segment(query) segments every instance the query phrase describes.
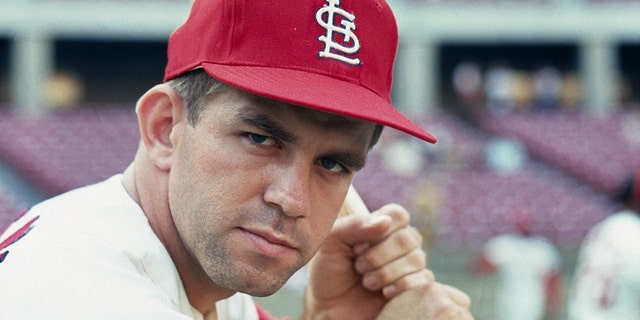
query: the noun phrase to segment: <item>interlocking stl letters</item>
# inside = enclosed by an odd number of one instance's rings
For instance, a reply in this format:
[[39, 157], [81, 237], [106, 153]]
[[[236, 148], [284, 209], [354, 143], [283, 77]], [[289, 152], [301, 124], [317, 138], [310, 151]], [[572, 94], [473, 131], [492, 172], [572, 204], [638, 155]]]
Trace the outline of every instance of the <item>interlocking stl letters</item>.
[[[355, 15], [338, 7], [340, 4], [340, 0], [325, 0], [328, 4], [319, 9], [316, 13], [316, 19], [319, 25], [326, 29], [326, 34], [320, 36], [318, 39], [325, 44], [324, 49], [318, 53], [320, 57], [338, 60], [353, 65], [360, 65], [360, 58], [350, 58], [353, 54], [357, 53], [360, 48], [360, 43], [353, 31], [357, 28], [354, 22]], [[342, 44], [334, 41], [334, 33], [338, 33], [343, 35], [343, 39]], [[336, 25], [336, 15], [341, 16], [340, 25]]]

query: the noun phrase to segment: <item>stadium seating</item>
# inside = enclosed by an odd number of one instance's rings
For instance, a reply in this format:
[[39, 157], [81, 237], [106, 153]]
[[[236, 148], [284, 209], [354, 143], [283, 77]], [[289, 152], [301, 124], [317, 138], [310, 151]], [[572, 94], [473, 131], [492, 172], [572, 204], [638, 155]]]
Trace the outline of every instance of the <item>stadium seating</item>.
[[561, 169], [607, 193], [611, 193], [623, 183], [640, 165], [640, 115], [636, 112], [623, 112], [612, 115], [599, 117], [578, 113], [554, 113], [550, 114], [516, 113], [504, 116], [485, 117], [482, 122], [483, 127], [494, 134], [517, 138], [525, 144], [532, 154], [546, 162]]
[[19, 213], [25, 209], [19, 205], [17, 201], [11, 197], [9, 193], [5, 189], [0, 192], [0, 233], [17, 217]]
[[35, 117], [4, 112], [0, 117], [0, 125], [3, 129], [3, 136], [0, 140], [0, 152], [4, 161], [14, 168], [21, 175], [48, 195], [54, 195], [80, 186], [99, 181], [117, 172], [122, 172], [134, 155], [139, 135], [133, 107], [109, 106], [102, 106], [93, 108], [87, 107], [71, 111], [59, 111], [49, 114]]
[[[472, 248], [481, 246], [490, 236], [513, 230], [508, 218], [518, 210], [528, 210], [536, 216], [535, 230], [563, 247], [576, 247], [590, 228], [617, 208], [606, 195], [547, 165], [531, 161], [518, 171], [506, 173], [496, 172], [485, 166], [482, 154], [489, 137], [450, 116], [440, 114], [423, 121], [422, 125], [438, 137], [442, 137], [439, 143], [426, 149], [433, 149], [436, 154], [429, 157], [430, 161], [418, 175], [406, 177], [395, 175], [384, 167], [380, 151], [372, 153], [367, 166], [356, 178], [354, 184], [367, 204], [373, 208], [392, 201], [401, 203], [419, 215], [421, 208], [416, 205], [420, 198], [434, 195], [420, 194], [421, 184], [427, 181], [431, 187], [422, 192], [435, 192], [439, 198], [433, 223], [437, 225], [438, 241], [441, 246], [453, 248]], [[384, 134], [396, 134], [388, 131]]]

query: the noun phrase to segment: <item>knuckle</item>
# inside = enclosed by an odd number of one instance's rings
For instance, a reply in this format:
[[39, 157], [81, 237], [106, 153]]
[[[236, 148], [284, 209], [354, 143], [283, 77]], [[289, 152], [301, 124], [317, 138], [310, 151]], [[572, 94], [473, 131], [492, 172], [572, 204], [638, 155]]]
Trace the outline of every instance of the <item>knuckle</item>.
[[415, 236], [419, 244], [422, 244], [424, 239], [423, 235], [422, 234], [417, 228], [413, 227], [411, 227], [411, 229]]
[[421, 237], [419, 234], [412, 232], [413, 228], [408, 228], [402, 232], [398, 232], [395, 236], [395, 241], [397, 245], [401, 248], [412, 248], [419, 247], [421, 243]]
[[456, 305], [447, 305], [443, 305], [437, 312], [437, 316], [436, 319], [448, 320], [449, 319], [454, 320], [467, 319], [471, 319], [469, 311]]
[[438, 302], [435, 306], [436, 309], [437, 319], [472, 319], [470, 311], [470, 300], [466, 294], [458, 293], [455, 298], [448, 294], [443, 293], [450, 293], [451, 287], [436, 282], [431, 288], [431, 295], [437, 294], [439, 297]]
[[410, 290], [419, 296], [419, 300], [425, 302], [418, 304], [422, 314], [428, 315], [428, 319], [450, 320], [464, 320], [473, 319], [470, 310], [470, 300], [468, 305], [460, 297], [454, 298], [449, 294], [447, 286], [434, 281], [433, 274], [430, 270], [425, 270], [422, 274], [422, 276], [433, 280], [418, 284], [414, 282], [412, 285], [408, 286], [405, 290]]
[[432, 270], [426, 269], [424, 269], [420, 272], [422, 272], [424, 277], [427, 279], [428, 283], [432, 284], [433, 283], [435, 282], [435, 275]]
[[423, 269], [421, 270], [420, 271], [420, 276], [424, 279], [426, 279], [426, 282], [425, 282], [428, 286], [428, 288], [424, 288], [428, 290], [432, 289], [429, 287], [436, 284], [436, 277], [432, 270], [427, 269]]
[[425, 285], [433, 281], [433, 273], [426, 271], [420, 254], [415, 254], [411, 257], [406, 257], [410, 260], [399, 260], [390, 265], [390, 268], [381, 268], [371, 272], [384, 283], [394, 283], [402, 290], [416, 286]]
[[425, 295], [429, 285], [432, 281], [428, 277], [421, 273], [415, 273], [410, 275], [403, 277], [394, 283], [398, 289], [402, 291], [414, 288], [417, 288], [417, 290], [422, 290], [422, 294]]
[[427, 259], [426, 253], [421, 250], [417, 249], [412, 251], [411, 255], [411, 259], [414, 264], [421, 268], [422, 268], [426, 267]]
[[391, 215], [394, 220], [404, 226], [409, 224], [410, 220], [410, 215], [408, 211], [404, 207], [400, 205], [395, 203], [387, 204], [380, 209], [387, 214]]
[[379, 262], [374, 258], [377, 258], [373, 255], [367, 254], [369, 255], [363, 255], [359, 256], [356, 260], [361, 272], [367, 271], [373, 268], [378, 268], [379, 266]]

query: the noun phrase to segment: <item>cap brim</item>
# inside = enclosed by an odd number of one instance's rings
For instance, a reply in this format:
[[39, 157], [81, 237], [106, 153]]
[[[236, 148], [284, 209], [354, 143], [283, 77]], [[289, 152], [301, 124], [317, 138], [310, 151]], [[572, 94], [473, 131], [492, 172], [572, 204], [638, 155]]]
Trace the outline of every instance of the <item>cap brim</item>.
[[391, 127], [407, 133], [430, 143], [435, 143], [436, 139], [402, 114], [388, 102], [381, 98], [373, 92], [353, 83], [318, 74], [296, 70], [255, 66], [232, 66], [206, 62], [201, 65], [205, 71], [214, 78], [238, 88], [264, 97], [318, 110], [364, 120]]

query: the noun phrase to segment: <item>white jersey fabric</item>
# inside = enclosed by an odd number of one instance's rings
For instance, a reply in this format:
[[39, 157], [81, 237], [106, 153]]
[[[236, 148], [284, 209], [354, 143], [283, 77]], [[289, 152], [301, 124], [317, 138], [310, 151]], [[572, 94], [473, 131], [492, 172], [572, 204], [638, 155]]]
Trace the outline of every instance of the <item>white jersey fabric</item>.
[[592, 320], [598, 319], [635, 320], [640, 319], [640, 218], [636, 213], [629, 211], [623, 211], [610, 216], [602, 221], [591, 230], [583, 242], [578, 258], [568, 304], [569, 319]]
[[[183, 319], [202, 319], [202, 315], [190, 305], [178, 273], [166, 249], [152, 230], [142, 210], [127, 193], [121, 183], [122, 175], [117, 175], [101, 183], [72, 191], [44, 202], [36, 206], [5, 232], [0, 238], [0, 243], [32, 218], [39, 216], [27, 234], [0, 252], [8, 252], [0, 265], [0, 317], [13, 320], [54, 319], [129, 319], [133, 320], [152, 319], [174, 320]], [[252, 297], [240, 293], [217, 303], [218, 320], [234, 320], [259, 319]]]
[[560, 270], [561, 258], [555, 247], [545, 238], [536, 236], [528, 237], [516, 234], [503, 234], [490, 239], [486, 244], [484, 250], [484, 256], [497, 269], [500, 282], [500, 286], [497, 292], [496, 319], [507, 320], [535, 320], [542, 319], [545, 311], [546, 285], [547, 278], [551, 273]]

